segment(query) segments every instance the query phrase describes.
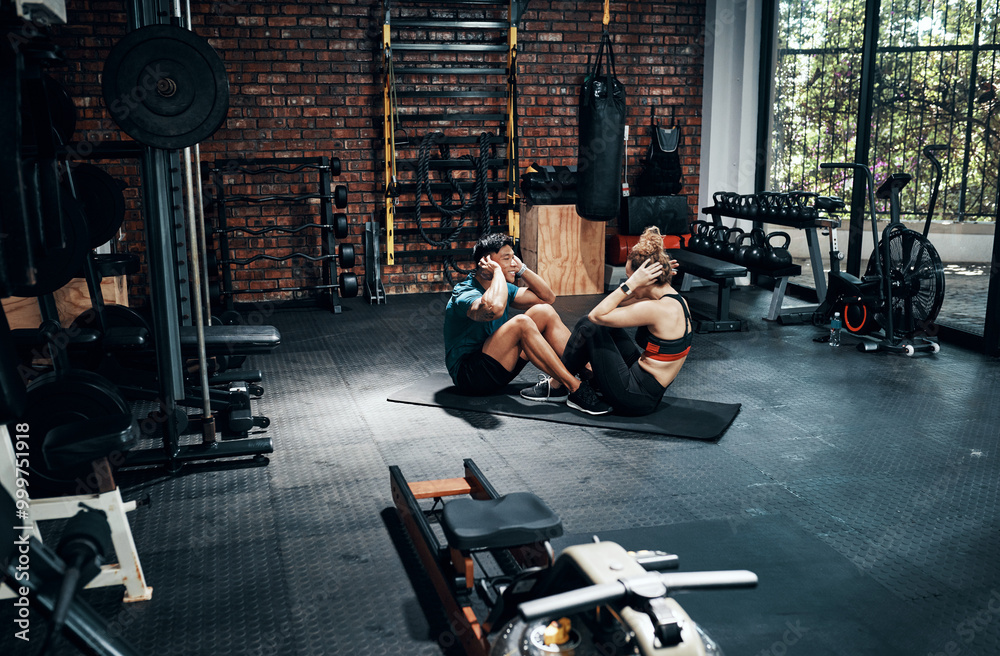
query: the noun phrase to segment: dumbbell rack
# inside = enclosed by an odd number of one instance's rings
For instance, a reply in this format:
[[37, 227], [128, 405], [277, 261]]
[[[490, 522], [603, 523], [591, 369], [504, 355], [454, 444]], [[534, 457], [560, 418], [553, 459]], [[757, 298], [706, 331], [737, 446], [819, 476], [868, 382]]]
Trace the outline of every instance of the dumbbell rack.
[[[341, 184], [331, 191], [332, 178], [340, 173], [340, 159], [323, 156], [303, 158], [264, 158], [216, 160], [210, 171], [214, 182], [217, 225], [210, 231], [218, 237], [219, 255], [218, 262], [222, 278], [221, 294], [227, 311], [234, 310], [235, 296], [273, 292], [318, 292], [319, 300], [327, 302], [334, 313], [341, 313], [340, 297], [356, 297], [358, 289], [357, 277], [349, 271], [355, 266], [354, 246], [346, 242], [337, 247], [337, 240], [347, 238], [349, 229], [346, 214], [333, 212], [333, 205], [343, 209], [347, 204], [347, 188]], [[298, 258], [321, 266], [320, 284], [278, 286], [265, 289], [237, 289], [234, 285], [233, 268], [247, 266], [259, 260], [267, 260], [278, 263]], [[236, 226], [234, 207], [270, 203], [307, 203], [313, 200], [319, 200], [319, 221], [297, 225], [271, 225], [251, 227], [245, 223]], [[309, 229], [319, 229], [320, 255], [295, 250], [285, 255], [258, 253], [245, 257], [234, 257], [232, 239], [235, 234], [254, 236], [281, 234], [292, 236]], [[229, 194], [231, 186], [248, 186], [250, 180], [268, 174], [285, 176], [310, 171], [318, 172], [318, 188], [315, 193], [295, 194]], [[266, 181], [258, 183], [257, 188], [266, 187]], [[337, 276], [338, 265], [343, 271]]]

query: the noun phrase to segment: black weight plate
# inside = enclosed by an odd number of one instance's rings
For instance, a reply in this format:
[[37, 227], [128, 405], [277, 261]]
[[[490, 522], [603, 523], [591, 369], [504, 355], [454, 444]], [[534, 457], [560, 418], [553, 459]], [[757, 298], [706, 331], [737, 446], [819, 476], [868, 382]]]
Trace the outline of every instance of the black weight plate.
[[[66, 145], [71, 141], [76, 129], [77, 117], [77, 110], [75, 104], [62, 85], [50, 76], [43, 74], [41, 78], [43, 98], [34, 100], [34, 104], [44, 100], [48, 112], [52, 133], [58, 144]], [[35, 96], [31, 93], [26, 93], [21, 108], [23, 132], [30, 142], [34, 141], [33, 137], [27, 136], [32, 132], [35, 122], [45, 113], [34, 106], [32, 101]]]
[[339, 277], [339, 288], [340, 296], [344, 298], [352, 298], [357, 296], [359, 290], [357, 276], [351, 273], [341, 273]]
[[69, 193], [63, 193], [61, 201], [64, 218], [65, 240], [66, 246], [61, 248], [49, 248], [36, 254], [35, 261], [37, 272], [34, 284], [15, 284], [12, 280], [8, 289], [13, 296], [36, 297], [51, 293], [59, 289], [82, 272], [90, 247], [86, 221], [81, 205]]
[[180, 149], [198, 144], [216, 132], [225, 121], [229, 103], [229, 83], [223, 61], [206, 40], [183, 28], [169, 25], [150, 25], [129, 33], [112, 48], [103, 70], [103, 95], [111, 116], [122, 130], [134, 139], [148, 146], [166, 149]]
[[343, 243], [339, 245], [339, 266], [343, 269], [352, 269], [355, 265], [355, 250], [353, 245], [348, 243]]
[[45, 92], [49, 102], [49, 109], [53, 129], [63, 145], [70, 144], [76, 129], [77, 119], [77, 109], [72, 99], [62, 85], [50, 77], [45, 76]]
[[244, 320], [242, 316], [238, 311], [230, 310], [222, 313], [219, 317], [224, 325], [244, 325]]
[[217, 303], [221, 300], [222, 296], [222, 291], [221, 284], [218, 280], [209, 281], [209, 291], [210, 301], [213, 303]]
[[333, 157], [331, 160], [331, 172], [333, 176], [338, 176], [342, 173], [341, 161], [339, 157]]
[[112, 304], [104, 307], [105, 320], [109, 328], [121, 327], [124, 328], [144, 328], [151, 337], [152, 335], [152, 329], [146, 318], [135, 310], [125, 306]]
[[130, 252], [119, 252], [117, 253], [108, 253], [92, 254], [91, 257], [95, 265], [100, 276], [105, 278], [123, 275], [132, 275], [140, 272], [140, 261], [138, 255]]
[[334, 195], [335, 204], [337, 208], [345, 208], [348, 203], [348, 191], [346, 186], [342, 185], [336, 185]]
[[89, 163], [80, 163], [71, 170], [77, 197], [83, 208], [87, 222], [91, 248], [97, 248], [116, 236], [125, 218], [125, 202], [122, 183], [102, 169]]
[[338, 213], [334, 215], [334, 234], [337, 239], [343, 239], [347, 237], [349, 232], [349, 227], [347, 215], [342, 213]]
[[119, 414], [130, 414], [130, 409], [118, 390], [111, 382], [96, 373], [74, 369], [60, 375], [47, 373], [34, 380], [28, 389], [26, 409], [18, 421], [29, 424], [29, 443], [33, 456], [30, 462], [30, 470], [35, 476], [32, 480], [32, 495], [38, 498], [57, 494], [82, 493], [76, 489], [80, 483], [85, 482], [91, 471], [90, 462], [82, 463], [75, 471], [54, 473], [47, 469], [43, 456], [43, 446], [46, 435], [52, 428], [77, 421]]

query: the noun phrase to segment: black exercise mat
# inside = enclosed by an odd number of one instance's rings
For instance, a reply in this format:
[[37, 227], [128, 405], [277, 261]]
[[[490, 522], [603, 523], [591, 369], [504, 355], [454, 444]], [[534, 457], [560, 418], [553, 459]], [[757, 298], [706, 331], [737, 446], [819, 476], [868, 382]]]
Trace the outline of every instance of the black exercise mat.
[[[675, 599], [720, 645], [728, 656], [755, 656], [759, 654], [800, 654], [812, 656], [872, 654], [927, 654], [928, 637], [913, 606], [890, 593], [863, 570], [791, 520], [779, 515], [769, 515], [731, 520], [709, 520], [654, 527], [597, 532], [599, 539], [616, 542], [628, 550], [658, 549], [679, 555], [680, 571], [747, 569], [756, 573], [760, 582], [755, 589], [699, 591], [678, 594]], [[552, 541], [557, 552], [568, 546], [593, 541], [593, 533], [565, 535]]]
[[665, 396], [656, 412], [643, 417], [631, 417], [615, 415], [592, 416], [576, 411], [561, 403], [530, 402], [520, 397], [518, 392], [529, 383], [511, 383], [503, 394], [484, 397], [465, 396], [457, 393], [447, 373], [436, 373], [394, 393], [387, 399], [392, 402], [433, 406], [561, 423], [656, 434], [703, 440], [713, 440], [722, 436], [740, 411], [741, 404], [727, 404]]

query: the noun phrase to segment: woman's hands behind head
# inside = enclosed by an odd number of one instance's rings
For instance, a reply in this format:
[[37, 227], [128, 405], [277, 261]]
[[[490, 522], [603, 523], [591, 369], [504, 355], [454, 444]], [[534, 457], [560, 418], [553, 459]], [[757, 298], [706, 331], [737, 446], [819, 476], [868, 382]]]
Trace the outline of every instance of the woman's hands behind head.
[[628, 284], [630, 288], [635, 289], [654, 284], [663, 273], [663, 265], [659, 262], [652, 262], [648, 257], [639, 268], [629, 277]]

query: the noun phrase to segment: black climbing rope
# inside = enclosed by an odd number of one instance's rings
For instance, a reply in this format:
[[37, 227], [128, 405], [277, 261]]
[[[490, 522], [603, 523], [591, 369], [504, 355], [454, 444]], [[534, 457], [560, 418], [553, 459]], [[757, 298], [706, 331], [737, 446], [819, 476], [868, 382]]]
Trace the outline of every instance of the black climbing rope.
[[[431, 145], [437, 143], [440, 159], [450, 159], [450, 147], [443, 141], [444, 135], [440, 131], [426, 134], [420, 144], [418, 160], [418, 180], [415, 217], [419, 233], [425, 242], [439, 248], [446, 248], [457, 240], [460, 233], [467, 222], [468, 214], [478, 206], [480, 213], [479, 238], [492, 230], [492, 218], [494, 209], [489, 202], [487, 187], [488, 175], [488, 161], [492, 154], [495, 158], [495, 146], [491, 147], [490, 141], [494, 134], [487, 132], [481, 133], [479, 139], [479, 156], [465, 155], [474, 167], [475, 175], [472, 193], [468, 198], [448, 169], [441, 174], [452, 189], [452, 196], [458, 195], [458, 203], [443, 202], [439, 204], [435, 199], [431, 189], [429, 166]], [[423, 226], [421, 202], [423, 195], [427, 197], [429, 204], [441, 214], [441, 228], [454, 228], [442, 239], [438, 240], [429, 235]], [[445, 258], [445, 275], [451, 283], [450, 268], [461, 274], [468, 274], [472, 270], [464, 270], [458, 266], [453, 257]], [[460, 217], [458, 223], [454, 224], [454, 217]]]

